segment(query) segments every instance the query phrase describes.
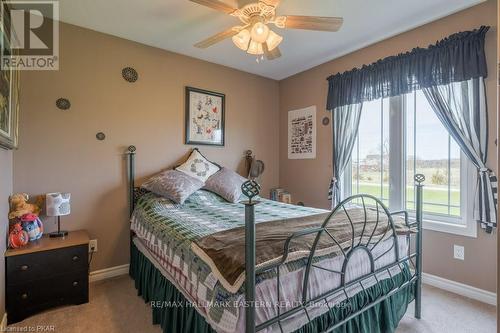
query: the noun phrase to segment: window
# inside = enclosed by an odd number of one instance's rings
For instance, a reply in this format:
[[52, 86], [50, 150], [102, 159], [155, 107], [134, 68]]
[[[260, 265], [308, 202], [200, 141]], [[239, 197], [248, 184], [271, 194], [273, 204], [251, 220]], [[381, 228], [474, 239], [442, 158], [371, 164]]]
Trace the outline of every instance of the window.
[[392, 211], [404, 209], [411, 211], [415, 210], [414, 175], [420, 172], [426, 176], [424, 192], [424, 228], [476, 237], [476, 226], [472, 217], [472, 207], [475, 179], [475, 174], [468, 159], [464, 157], [458, 146], [450, 136], [437, 117], [421, 91], [402, 96], [372, 101], [363, 104], [358, 136], [352, 153], [351, 166], [345, 173], [343, 183], [345, 196], [361, 193], [370, 194], [380, 199]]

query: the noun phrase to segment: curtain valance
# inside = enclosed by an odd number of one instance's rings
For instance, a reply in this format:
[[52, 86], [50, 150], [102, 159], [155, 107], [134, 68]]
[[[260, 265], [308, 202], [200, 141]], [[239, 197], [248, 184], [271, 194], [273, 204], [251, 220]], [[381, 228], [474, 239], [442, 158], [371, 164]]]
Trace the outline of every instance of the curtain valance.
[[487, 67], [484, 47], [486, 31], [490, 30], [488, 26], [483, 26], [478, 29], [454, 34], [426, 48], [416, 48], [409, 52], [385, 58], [371, 64], [342, 73], [335, 74], [328, 78], [329, 86], [327, 105], [327, 110], [332, 110], [338, 107], [360, 103], [380, 98], [396, 96], [424, 88], [469, 80], [480, 77], [487, 78]]

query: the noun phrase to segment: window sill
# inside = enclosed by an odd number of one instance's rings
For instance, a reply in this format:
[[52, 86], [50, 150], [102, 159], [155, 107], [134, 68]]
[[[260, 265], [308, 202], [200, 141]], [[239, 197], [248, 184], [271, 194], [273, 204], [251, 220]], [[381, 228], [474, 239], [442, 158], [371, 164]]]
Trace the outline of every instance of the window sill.
[[447, 233], [457, 235], [475, 238], [477, 237], [477, 226], [475, 222], [470, 222], [466, 224], [452, 223], [428, 218], [423, 220], [423, 229], [428, 230]]

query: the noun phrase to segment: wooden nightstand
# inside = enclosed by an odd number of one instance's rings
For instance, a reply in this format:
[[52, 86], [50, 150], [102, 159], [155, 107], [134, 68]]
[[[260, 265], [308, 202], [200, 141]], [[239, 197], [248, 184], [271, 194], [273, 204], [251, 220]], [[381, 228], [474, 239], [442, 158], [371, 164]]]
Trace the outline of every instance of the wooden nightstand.
[[38, 312], [55, 306], [71, 304], [80, 304], [88, 302], [88, 249], [89, 237], [86, 231], [71, 231], [65, 238], [49, 238], [46, 234], [39, 241], [31, 242], [25, 247], [17, 249], [8, 249], [5, 254], [6, 276], [6, 307], [9, 324], [20, 321], [29, 316]]

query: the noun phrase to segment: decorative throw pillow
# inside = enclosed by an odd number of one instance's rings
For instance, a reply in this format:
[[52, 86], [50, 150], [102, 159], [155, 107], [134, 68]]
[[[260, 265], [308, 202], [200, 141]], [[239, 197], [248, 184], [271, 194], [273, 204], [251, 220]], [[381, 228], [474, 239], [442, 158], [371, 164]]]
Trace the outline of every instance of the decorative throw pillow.
[[174, 170], [167, 170], [151, 178], [145, 183], [141, 187], [156, 194], [167, 198], [177, 203], [183, 204], [186, 199], [192, 194], [203, 187], [204, 183], [196, 178], [191, 177], [184, 173]]
[[174, 169], [181, 172], [182, 172], [203, 182], [204, 182], [212, 175], [219, 171], [220, 167], [215, 163], [211, 162], [202, 155], [196, 147], [191, 153], [187, 161]]
[[247, 180], [235, 172], [224, 167], [221, 170], [213, 175], [207, 180], [203, 189], [205, 189], [215, 193], [219, 195], [228, 201], [234, 203], [238, 202], [242, 194], [241, 188], [242, 184]]

